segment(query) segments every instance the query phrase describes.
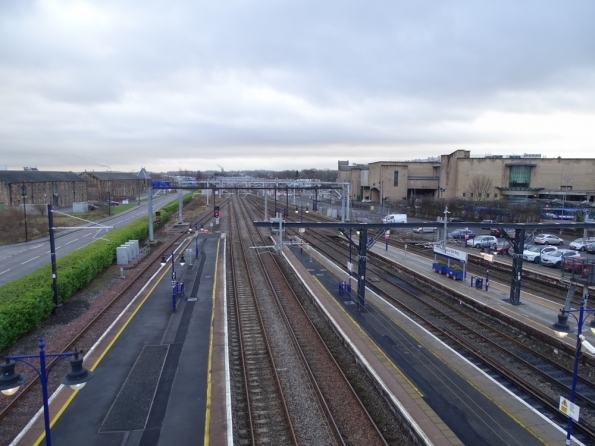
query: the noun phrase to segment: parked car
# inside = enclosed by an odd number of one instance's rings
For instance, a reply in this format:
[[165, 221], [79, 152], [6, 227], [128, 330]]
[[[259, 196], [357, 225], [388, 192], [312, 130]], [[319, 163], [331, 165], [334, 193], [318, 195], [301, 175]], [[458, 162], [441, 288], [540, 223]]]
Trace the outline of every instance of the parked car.
[[550, 234], [540, 234], [535, 237], [534, 242], [535, 244], [554, 245], [563, 245], [564, 243], [563, 239], [557, 236]]
[[107, 200], [109, 201], [106, 201], [106, 205], [107, 204], [111, 206], [115, 206], [120, 204], [119, 202], [111, 200]]
[[569, 244], [569, 248], [574, 249], [581, 251], [585, 251], [586, 250], [586, 246], [591, 243], [595, 243], [595, 237], [591, 237], [586, 239], [580, 238], [575, 240]]
[[489, 247], [494, 245], [497, 244], [497, 240], [495, 236], [489, 235], [480, 235], [478, 236], [477, 236], [472, 239], [468, 240], [468, 244], [474, 247], [475, 248]]
[[418, 227], [413, 229], [413, 232], [418, 233], [432, 233], [437, 231], [437, 228], [435, 227]]
[[549, 266], [557, 268], [561, 268], [562, 262], [568, 259], [573, 257], [577, 257], [581, 258], [580, 254], [575, 251], [568, 249], [558, 249], [552, 253], [548, 254], [542, 254], [541, 259], [541, 265]]
[[546, 212], [546, 213], [543, 214], [543, 217], [546, 219], [555, 219], [556, 217], [556, 215], [555, 214]]
[[562, 267], [564, 271], [571, 272], [575, 274], [579, 274], [580, 273], [582, 277], [586, 277], [589, 269], [589, 264], [593, 264], [593, 261], [581, 256], [577, 256], [564, 259]]
[[503, 233], [503, 228], [491, 228], [490, 230], [490, 234], [497, 237], [501, 238], [505, 236], [505, 232], [509, 237], [514, 238], [515, 234], [515, 230], [514, 229], [504, 228], [504, 232]]
[[458, 217], [450, 217], [452, 218], [448, 218], [448, 222], [464, 222], [464, 220]]
[[512, 247], [511, 243], [506, 240], [502, 240], [504, 241], [498, 241], [494, 246], [493, 244], [491, 248], [494, 254], [503, 255], [510, 255], [510, 252], [509, 252]]
[[499, 225], [500, 223], [494, 220], [484, 220], [480, 223], [483, 224], [488, 225], [492, 225], [487, 227], [483, 227], [481, 228], [485, 230], [489, 230], [495, 225]]
[[544, 247], [532, 245], [525, 246], [523, 253], [523, 258], [524, 260], [536, 263], [540, 263], [542, 254], [550, 254], [558, 250], [558, 248], [552, 246], [548, 246]]
[[595, 243], [590, 243], [590, 244], [586, 246], [586, 251], [587, 253], [591, 253], [595, 254]]
[[455, 239], [459, 239], [463, 240], [467, 239], [469, 240], [474, 238], [475, 236], [474, 232], [470, 230], [460, 229], [458, 229], [448, 234], [448, 237]]

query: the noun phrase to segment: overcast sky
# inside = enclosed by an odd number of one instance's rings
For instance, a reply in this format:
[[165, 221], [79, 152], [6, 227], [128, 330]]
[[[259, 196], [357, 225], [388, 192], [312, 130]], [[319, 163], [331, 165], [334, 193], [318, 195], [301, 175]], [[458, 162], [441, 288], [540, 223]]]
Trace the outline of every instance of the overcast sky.
[[151, 171], [220, 169], [336, 169], [338, 159], [361, 163], [426, 158], [466, 148], [474, 155], [538, 153], [548, 157], [595, 158], [595, 1], [551, 1], [414, 1], [226, 0], [221, 1], [157, 0], [0, 0], [0, 165], [12, 170], [30, 166], [45, 170], [92, 170], [137, 171], [143, 166]]

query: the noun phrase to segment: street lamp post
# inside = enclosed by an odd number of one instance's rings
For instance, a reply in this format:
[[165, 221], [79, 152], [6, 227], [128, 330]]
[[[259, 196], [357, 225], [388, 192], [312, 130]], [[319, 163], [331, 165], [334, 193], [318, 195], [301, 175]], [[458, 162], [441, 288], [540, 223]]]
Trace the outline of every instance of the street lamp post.
[[[83, 350], [71, 352], [61, 353], [45, 353], [44, 349], [45, 345], [42, 338], [39, 338], [39, 345], [40, 352], [36, 355], [6, 356], [4, 361], [0, 366], [2, 374], [0, 377], [0, 391], [4, 394], [9, 396], [15, 394], [27, 377], [15, 372], [16, 361], [26, 364], [36, 372], [41, 382], [44, 412], [44, 418], [46, 445], [51, 446], [51, 430], [49, 411], [48, 382], [48, 374], [57, 363], [52, 364], [46, 371], [46, 357], [58, 357], [59, 361], [67, 357], [75, 357], [70, 360], [71, 366], [71, 371], [60, 381], [65, 385], [69, 385], [75, 390], [79, 390], [94, 376], [93, 372], [89, 371], [82, 366], [83, 360]], [[39, 358], [39, 368], [27, 361], [27, 359]]]
[[444, 226], [443, 243], [443, 247], [444, 251], [446, 249], [447, 239], [447, 216], [450, 212], [449, 213], [448, 208], [446, 205], [444, 212]]
[[[177, 306], [177, 296], [178, 282], [176, 277], [175, 266], [175, 252], [171, 254], [172, 274], [171, 273], [172, 288], [172, 308], [175, 313]], [[179, 260], [179, 264], [184, 267], [185, 261], [183, 254], [181, 254]], [[166, 255], [164, 254], [161, 259], [161, 265], [165, 266], [167, 263]]]
[[23, 184], [21, 187], [21, 194], [23, 198], [24, 219], [25, 229], [25, 242], [28, 242], [27, 218], [26, 209], [26, 203], [27, 191], [26, 186], [23, 182]]
[[[196, 233], [194, 236], [195, 242], [195, 258], [197, 261], [199, 252], [198, 249], [198, 230], [199, 230], [198, 226], [198, 222], [194, 224]], [[190, 234], [192, 234], [192, 225], [191, 223], [189, 230]], [[200, 228], [200, 230], [203, 231], [204, 229], [203, 225], [201, 223]]]
[[[589, 275], [583, 286], [583, 293], [579, 309], [571, 309], [570, 305], [575, 289], [575, 285], [571, 284], [568, 293], [565, 306], [560, 312], [558, 319], [552, 326], [557, 336], [563, 338], [573, 331], [568, 324], [568, 315], [571, 315], [577, 321], [577, 332], [574, 363], [570, 400], [569, 404], [562, 396], [560, 399], [560, 408], [568, 417], [566, 442], [566, 446], [570, 446], [573, 420], [578, 421], [579, 417], [580, 407], [574, 404], [578, 377], [578, 371], [579, 361], [581, 354], [581, 348], [584, 347], [595, 355], [595, 346], [589, 343], [582, 334], [582, 330], [587, 317], [595, 312], [595, 308], [589, 309], [586, 308], [589, 292], [588, 286], [593, 283], [593, 268], [591, 268]], [[592, 320], [590, 324], [591, 331], [595, 334], [595, 320]], [[578, 313], [578, 319], [574, 314]]]

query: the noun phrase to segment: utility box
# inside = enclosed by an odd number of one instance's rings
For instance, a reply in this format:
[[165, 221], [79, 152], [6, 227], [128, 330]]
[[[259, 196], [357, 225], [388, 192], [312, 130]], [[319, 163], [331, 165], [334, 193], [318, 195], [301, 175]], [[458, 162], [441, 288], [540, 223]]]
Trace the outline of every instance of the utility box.
[[129, 249], [130, 248], [121, 246], [116, 248], [116, 256], [117, 264], [120, 265], [124, 265], [128, 264], [131, 259], [129, 259]]
[[87, 202], [73, 202], [73, 213], [85, 213], [89, 212], [89, 203]]

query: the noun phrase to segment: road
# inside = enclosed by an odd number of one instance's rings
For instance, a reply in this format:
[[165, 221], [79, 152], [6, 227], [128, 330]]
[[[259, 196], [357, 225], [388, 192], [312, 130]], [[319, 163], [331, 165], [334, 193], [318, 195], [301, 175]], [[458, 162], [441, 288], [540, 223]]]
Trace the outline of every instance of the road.
[[[23, 243], [0, 246], [0, 286], [32, 272], [51, 262], [49, 237]], [[91, 243], [103, 243], [100, 238], [106, 234], [106, 230], [88, 229], [73, 227], [72, 229], [64, 230], [55, 233], [56, 255], [57, 259]], [[111, 226], [118, 228], [141, 217], [147, 218], [147, 203], [143, 201], [141, 205], [128, 210], [94, 222], [104, 226]], [[177, 199], [177, 195], [160, 196], [153, 199], [153, 211], [158, 210], [166, 204]], [[82, 226], [92, 226], [85, 222]]]

